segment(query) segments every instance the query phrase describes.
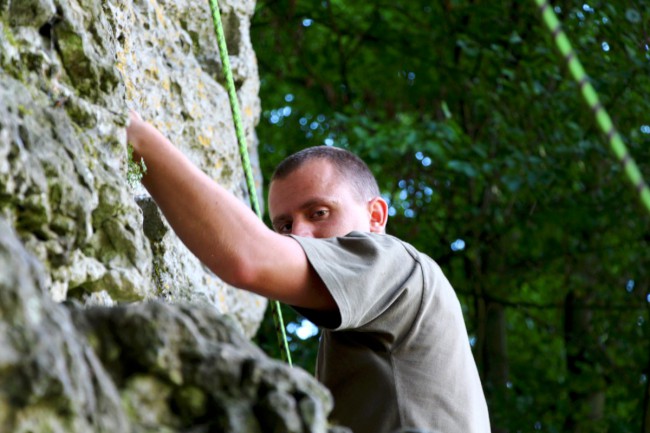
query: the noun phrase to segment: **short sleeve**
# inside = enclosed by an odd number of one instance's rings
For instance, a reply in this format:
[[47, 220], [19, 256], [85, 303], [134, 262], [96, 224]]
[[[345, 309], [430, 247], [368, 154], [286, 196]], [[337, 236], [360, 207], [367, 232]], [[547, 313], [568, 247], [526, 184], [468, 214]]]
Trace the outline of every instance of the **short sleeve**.
[[[327, 287], [338, 307], [340, 315], [340, 325], [332, 327], [338, 330], [371, 328], [374, 320], [388, 310], [397, 302], [404, 304], [406, 298], [418, 295], [413, 291], [422, 289], [415, 284], [410, 284], [419, 268], [417, 261], [399, 240], [389, 235], [355, 232], [343, 237], [320, 239], [291, 236], [302, 246], [310, 263]], [[310, 311], [298, 310], [319, 326], [329, 327], [321, 314], [314, 313], [310, 318]], [[381, 329], [368, 329], [381, 332]]]

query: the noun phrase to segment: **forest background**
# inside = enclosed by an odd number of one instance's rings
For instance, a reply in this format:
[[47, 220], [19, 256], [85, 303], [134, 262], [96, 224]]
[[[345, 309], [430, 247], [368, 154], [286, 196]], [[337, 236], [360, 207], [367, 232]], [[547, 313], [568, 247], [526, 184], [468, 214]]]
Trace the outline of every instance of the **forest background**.
[[[560, 56], [533, 0], [489, 1], [454, 0], [394, 2], [259, 0], [251, 32], [259, 63], [263, 114], [258, 130], [263, 171], [267, 177], [283, 157], [306, 146], [325, 144], [348, 148], [368, 162], [390, 204], [389, 232], [417, 246], [438, 262], [456, 290], [462, 304], [472, 349], [481, 375], [495, 432], [650, 432], [650, 218], [613, 155]], [[620, 0], [608, 2], [558, 1], [552, 5], [601, 99], [646, 178], [650, 175], [650, 14], [645, 0]], [[311, 326], [289, 309], [285, 310], [295, 363], [312, 372], [318, 337]], [[271, 355], [279, 353], [269, 317], [256, 339]]]

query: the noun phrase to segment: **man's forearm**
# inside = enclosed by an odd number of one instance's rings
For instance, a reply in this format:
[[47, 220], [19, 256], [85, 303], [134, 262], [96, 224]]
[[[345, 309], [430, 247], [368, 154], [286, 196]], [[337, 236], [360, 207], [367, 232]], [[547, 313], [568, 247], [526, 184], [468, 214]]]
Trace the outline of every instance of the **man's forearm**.
[[134, 148], [134, 158], [144, 160], [147, 170], [142, 181], [179, 237], [196, 256], [222, 279], [230, 284], [256, 292], [265, 296], [295, 305], [313, 308], [332, 308], [333, 300], [309, 265], [302, 249], [293, 239], [279, 235], [268, 229], [246, 205], [196, 167], [155, 128], [139, 119], [133, 119], [128, 131], [130, 141]]
[[267, 229], [252, 212], [231, 194], [213, 181], [193, 164], [157, 130], [145, 122], [137, 126], [138, 131], [130, 137], [134, 150], [134, 157], [143, 159], [147, 168], [142, 182], [156, 202], [175, 231], [192, 252], [224, 280], [233, 283], [231, 274], [238, 264], [228, 262], [236, 259], [231, 252], [245, 247], [247, 239], [258, 236]]

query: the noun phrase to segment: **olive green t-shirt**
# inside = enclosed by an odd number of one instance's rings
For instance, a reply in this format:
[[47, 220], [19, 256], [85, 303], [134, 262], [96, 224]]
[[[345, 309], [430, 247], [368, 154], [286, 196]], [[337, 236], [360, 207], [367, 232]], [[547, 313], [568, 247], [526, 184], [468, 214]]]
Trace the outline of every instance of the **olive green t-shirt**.
[[434, 261], [408, 244], [388, 235], [353, 232], [344, 237], [323, 239], [293, 237], [300, 243], [313, 267], [324, 282], [338, 306], [339, 312], [327, 315], [310, 310], [298, 309], [306, 317], [323, 328], [317, 363], [317, 378], [330, 389], [336, 401], [330, 419], [335, 423], [349, 427], [356, 433], [388, 433], [400, 428], [410, 427], [444, 433], [489, 432], [490, 428], [486, 402], [470, 347], [460, 305], [455, 293], [439, 267]]

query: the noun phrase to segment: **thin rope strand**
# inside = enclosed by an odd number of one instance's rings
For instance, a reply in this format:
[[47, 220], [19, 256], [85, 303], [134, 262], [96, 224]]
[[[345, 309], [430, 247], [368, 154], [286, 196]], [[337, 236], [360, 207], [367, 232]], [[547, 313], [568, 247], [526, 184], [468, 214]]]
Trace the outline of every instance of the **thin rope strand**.
[[[239, 146], [239, 151], [245, 175], [251, 206], [254, 211], [261, 220], [262, 215], [257, 197], [256, 189], [254, 180], [244, 133], [234, 81], [230, 65], [224, 33], [218, 4], [217, 0], [210, 0], [213, 23], [217, 39], [220, 56], [226, 81], [226, 85], [229, 97], [236, 135]], [[292, 362], [287, 340], [282, 312], [278, 301], [271, 301], [271, 307], [277, 335], [280, 346], [282, 359], [292, 366]]]
[[567, 36], [562, 29], [559, 21], [548, 0], [535, 0], [543, 17], [544, 22], [550, 31], [559, 50], [566, 62], [569, 70], [580, 88], [585, 101], [594, 114], [597, 123], [607, 139], [612, 150], [622, 165], [628, 178], [636, 190], [643, 205], [650, 213], [650, 189], [644, 180], [642, 174], [614, 125], [608, 113], [599, 100], [598, 95], [571, 45]]

